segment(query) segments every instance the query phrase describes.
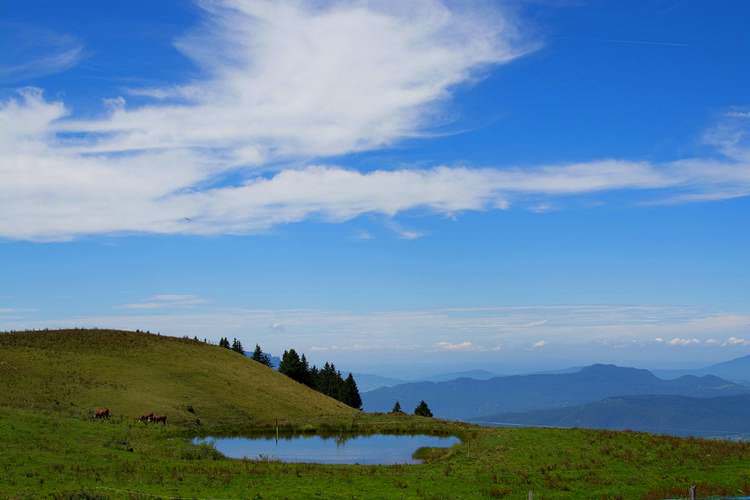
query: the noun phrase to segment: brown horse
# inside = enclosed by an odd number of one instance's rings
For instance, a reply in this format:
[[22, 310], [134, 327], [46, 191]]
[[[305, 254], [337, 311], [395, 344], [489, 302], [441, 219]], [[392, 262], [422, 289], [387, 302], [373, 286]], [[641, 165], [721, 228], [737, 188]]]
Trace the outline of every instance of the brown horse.
[[95, 409], [94, 418], [97, 419], [109, 419], [111, 416], [111, 410], [108, 408], [97, 408]]
[[140, 422], [147, 423], [152, 421], [154, 416], [153, 412], [150, 413], [146, 414], [145, 414], [139, 417], [138, 419]]
[[167, 421], [167, 416], [163, 416], [157, 415], [154, 414], [151, 421], [155, 423], [160, 423], [164, 425], [166, 425]]

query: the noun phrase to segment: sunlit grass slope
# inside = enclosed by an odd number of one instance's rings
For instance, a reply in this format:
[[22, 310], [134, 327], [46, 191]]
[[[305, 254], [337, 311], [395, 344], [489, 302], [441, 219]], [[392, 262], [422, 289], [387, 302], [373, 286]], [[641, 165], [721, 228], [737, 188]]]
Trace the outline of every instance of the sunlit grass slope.
[[196, 425], [199, 418], [202, 427], [246, 428], [273, 424], [278, 419], [281, 424], [302, 425], [309, 422], [341, 421], [355, 414], [354, 410], [239, 354], [226, 349], [196, 341], [143, 333], [106, 330], [57, 330], [0, 334], [0, 406], [58, 412], [73, 416], [87, 416], [94, 407], [103, 406], [111, 409], [114, 416], [133, 417], [150, 412], [167, 415], [171, 424]]

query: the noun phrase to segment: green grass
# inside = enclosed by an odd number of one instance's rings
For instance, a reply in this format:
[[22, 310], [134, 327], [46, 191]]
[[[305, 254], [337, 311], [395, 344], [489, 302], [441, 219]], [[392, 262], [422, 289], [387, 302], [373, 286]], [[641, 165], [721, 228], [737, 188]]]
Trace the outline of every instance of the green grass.
[[[114, 332], [73, 332], [74, 341], [60, 333], [0, 338], [0, 498], [177, 498], [524, 498], [531, 489], [537, 498], [662, 498], [686, 495], [688, 485], [697, 483], [699, 495], [748, 493], [750, 489], [750, 446], [744, 444], [653, 436], [641, 433], [550, 429], [492, 429], [417, 417], [361, 414], [347, 409], [229, 351], [180, 340]], [[426, 464], [406, 466], [339, 466], [227, 460], [208, 446], [192, 446], [189, 438], [198, 432], [193, 414], [183, 408], [193, 403], [207, 433], [244, 432], [265, 428], [290, 407], [282, 422], [295, 431], [428, 432], [459, 435], [464, 442], [451, 448], [420, 450]], [[171, 415], [167, 427], [139, 424], [132, 417], [153, 406]], [[108, 404], [116, 411], [112, 421], [92, 421], [88, 416], [89, 407]], [[308, 407], [294, 405], [296, 396], [314, 404]], [[145, 363], [152, 377], [137, 376]], [[213, 377], [195, 376], [193, 369]], [[256, 384], [268, 384], [262, 392]]]
[[114, 415], [132, 418], [150, 412], [168, 416], [169, 421], [182, 425], [194, 425], [199, 418], [202, 426], [214, 430], [218, 428], [235, 429], [274, 425], [277, 419], [282, 425], [343, 420], [353, 417], [357, 412], [343, 404], [309, 389], [270, 369], [229, 350], [195, 341], [142, 333], [101, 330], [62, 330], [45, 332], [0, 334], [0, 406], [49, 410], [71, 416], [86, 417], [97, 407], [109, 407]]

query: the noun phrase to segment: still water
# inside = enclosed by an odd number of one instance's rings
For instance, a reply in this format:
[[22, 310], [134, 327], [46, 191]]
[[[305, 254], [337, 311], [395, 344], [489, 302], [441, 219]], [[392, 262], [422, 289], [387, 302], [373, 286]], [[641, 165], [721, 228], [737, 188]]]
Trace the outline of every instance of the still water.
[[212, 443], [219, 452], [228, 457], [233, 458], [263, 459], [290, 462], [333, 464], [365, 464], [369, 465], [416, 464], [422, 462], [412, 456], [421, 447], [449, 447], [460, 442], [457, 437], [443, 437], [423, 435], [377, 435], [354, 435], [327, 437], [312, 435], [301, 435], [282, 437], [278, 439], [262, 437], [196, 438], [193, 442], [197, 444]]

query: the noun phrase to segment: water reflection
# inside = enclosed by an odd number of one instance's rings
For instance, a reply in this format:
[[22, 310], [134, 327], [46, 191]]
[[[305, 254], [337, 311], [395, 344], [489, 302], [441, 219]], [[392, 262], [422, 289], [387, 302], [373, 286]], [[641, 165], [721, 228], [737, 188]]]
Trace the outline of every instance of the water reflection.
[[385, 435], [381, 434], [365, 435], [344, 434], [334, 436], [302, 435], [270, 437], [197, 438], [193, 441], [197, 444], [209, 442], [213, 444], [217, 450], [227, 457], [234, 458], [277, 460], [285, 462], [333, 464], [365, 464], [369, 465], [416, 464], [422, 462], [412, 456], [419, 449], [425, 447], [450, 447], [460, 442], [457, 437], [444, 437], [424, 435]]

